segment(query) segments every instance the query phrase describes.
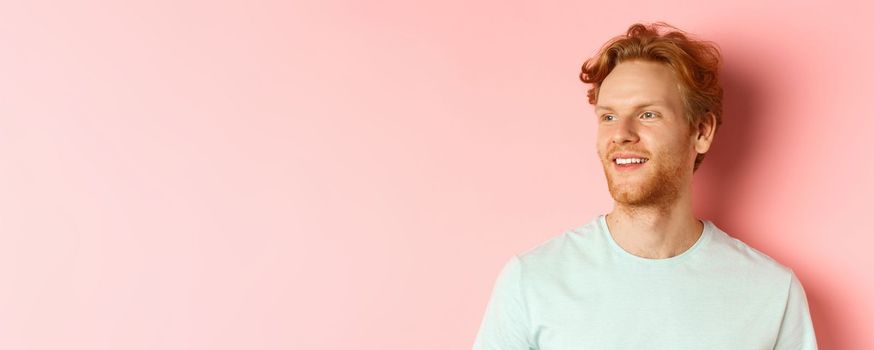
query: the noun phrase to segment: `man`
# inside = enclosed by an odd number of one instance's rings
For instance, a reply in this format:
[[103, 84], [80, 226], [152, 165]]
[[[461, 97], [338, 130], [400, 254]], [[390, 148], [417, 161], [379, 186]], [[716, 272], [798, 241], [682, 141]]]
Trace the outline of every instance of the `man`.
[[583, 82], [593, 84], [587, 95], [597, 117], [597, 149], [615, 205], [611, 213], [593, 218], [589, 223], [550, 239], [508, 260], [498, 277], [474, 344], [474, 350], [667, 349], [817, 349], [816, 340], [803, 287], [792, 270], [719, 229], [712, 221], [695, 219], [691, 201], [692, 177], [710, 147], [722, 116], [722, 90], [718, 81], [719, 51], [712, 43], [693, 39], [687, 34], [662, 22], [650, 25], [634, 24], [625, 35], [610, 40], [596, 56], [585, 62], [580, 77]]

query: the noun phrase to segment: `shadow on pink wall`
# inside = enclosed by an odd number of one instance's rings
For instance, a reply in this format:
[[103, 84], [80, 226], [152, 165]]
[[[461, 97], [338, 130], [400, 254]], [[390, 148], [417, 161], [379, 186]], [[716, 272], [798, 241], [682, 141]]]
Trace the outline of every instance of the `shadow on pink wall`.
[[[767, 198], [755, 195], [751, 197], [744, 183], [746, 178], [755, 177], [758, 170], [750, 166], [749, 159], [763, 157], [773, 152], [760, 142], [774, 132], [774, 119], [781, 115], [768, 115], [768, 102], [781, 95], [780, 90], [804, 88], [780, 82], [776, 77], [784, 77], [794, 72], [780, 72], [786, 67], [759, 53], [768, 48], [750, 48], [749, 42], [718, 39], [723, 52], [731, 52], [734, 56], [726, 57], [721, 74], [724, 90], [723, 122], [717, 133], [713, 145], [695, 178], [695, 210], [704, 217], [713, 219], [721, 228], [780, 262], [790, 266], [788, 258], [775, 249], [768, 249], [775, 243], [764, 244], [762, 238], [755, 236], [763, 233], [744, 230], [732, 224], [745, 222], [741, 208], [754, 197]], [[861, 339], [862, 335], [847, 334], [852, 331], [839, 325], [848, 323], [841, 320], [841, 308], [836, 301], [840, 296], [832, 292], [835, 288], [817, 284], [800, 271], [795, 269], [805, 288], [820, 349], [850, 349], [850, 339]], [[791, 128], [781, 128], [780, 132], [792, 132]]]

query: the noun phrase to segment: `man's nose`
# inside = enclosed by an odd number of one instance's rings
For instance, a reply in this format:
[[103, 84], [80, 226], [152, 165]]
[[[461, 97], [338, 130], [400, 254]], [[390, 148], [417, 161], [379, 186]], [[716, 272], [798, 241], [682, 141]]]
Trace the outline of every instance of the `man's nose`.
[[625, 117], [627, 118], [620, 118], [617, 122], [616, 127], [614, 131], [613, 138], [613, 142], [619, 144], [630, 142], [636, 142], [639, 140], [637, 126], [635, 118]]

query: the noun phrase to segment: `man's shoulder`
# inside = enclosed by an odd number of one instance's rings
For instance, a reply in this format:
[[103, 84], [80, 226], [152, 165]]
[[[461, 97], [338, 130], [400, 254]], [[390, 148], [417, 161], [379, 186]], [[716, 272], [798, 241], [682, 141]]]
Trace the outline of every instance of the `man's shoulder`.
[[567, 229], [559, 233], [555, 234], [536, 244], [522, 251], [516, 255], [522, 263], [531, 266], [535, 265], [542, 266], [548, 266], [581, 258], [585, 258], [595, 252], [591, 250], [597, 245], [599, 225], [597, 216], [583, 225]]
[[[600, 216], [595, 216], [592, 220], [582, 225], [551, 236], [537, 244], [515, 255], [521, 264], [532, 270], [559, 271], [571, 264], [577, 268], [594, 267], [610, 252], [608, 244], [601, 233]], [[764, 252], [729, 234], [708, 220], [710, 237], [706, 245], [696, 252], [695, 263], [722, 272], [753, 278], [784, 280], [790, 277], [792, 270]]]
[[712, 224], [712, 233], [711, 243], [707, 250], [707, 258], [717, 264], [724, 265], [723, 267], [740, 271], [753, 272], [771, 277], [780, 277], [787, 278], [793, 272], [790, 268], [769, 255]]

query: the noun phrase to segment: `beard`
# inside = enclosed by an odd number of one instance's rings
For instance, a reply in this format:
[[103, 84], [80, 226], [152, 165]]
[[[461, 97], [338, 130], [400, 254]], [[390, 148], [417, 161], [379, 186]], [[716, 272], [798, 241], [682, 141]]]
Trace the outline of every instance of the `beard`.
[[[681, 194], [681, 190], [685, 176], [686, 161], [680, 155], [669, 152], [660, 152], [661, 157], [649, 159], [642, 168], [634, 171], [641, 173], [622, 179], [627, 176], [614, 170], [614, 163], [608, 159], [605, 160], [604, 172], [607, 179], [609, 191], [615, 201], [629, 207], [650, 207], [665, 208], [676, 202]], [[633, 177], [635, 181], [627, 181]]]

